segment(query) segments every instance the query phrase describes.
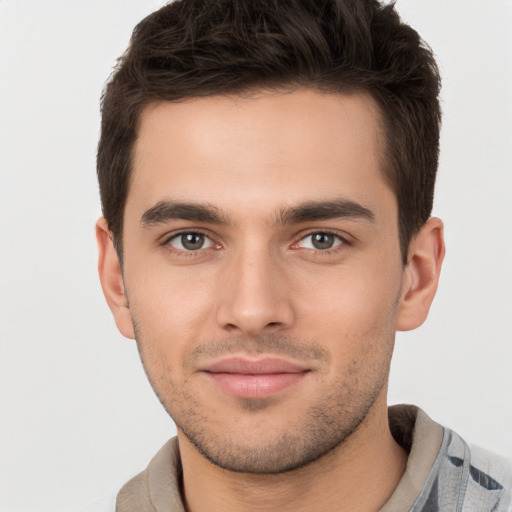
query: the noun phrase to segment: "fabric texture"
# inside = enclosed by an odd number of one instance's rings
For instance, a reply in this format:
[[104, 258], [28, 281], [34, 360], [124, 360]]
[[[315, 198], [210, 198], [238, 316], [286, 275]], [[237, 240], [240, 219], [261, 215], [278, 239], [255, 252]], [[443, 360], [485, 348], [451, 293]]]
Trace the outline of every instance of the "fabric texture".
[[[390, 429], [395, 439], [409, 454], [406, 470], [393, 494], [379, 512], [512, 512], [512, 461], [489, 453], [479, 448], [470, 448], [456, 433], [435, 423], [421, 410], [413, 406], [400, 405], [389, 408]], [[177, 438], [171, 438], [151, 461], [146, 469], [128, 482], [118, 494], [116, 512], [186, 512], [182, 499], [181, 490], [182, 472]]]

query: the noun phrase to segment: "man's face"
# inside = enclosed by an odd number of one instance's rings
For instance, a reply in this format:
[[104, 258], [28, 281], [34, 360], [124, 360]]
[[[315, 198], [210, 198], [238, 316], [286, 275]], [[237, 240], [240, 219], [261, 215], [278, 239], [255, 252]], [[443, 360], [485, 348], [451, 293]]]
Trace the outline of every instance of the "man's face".
[[178, 426], [178, 432], [217, 465], [237, 471], [275, 473], [300, 466], [330, 451], [357, 429], [373, 409], [385, 403], [386, 385], [400, 300], [403, 271], [399, 246], [396, 198], [383, 178], [379, 110], [366, 94], [336, 95], [303, 90], [290, 93], [261, 94], [253, 97], [214, 97], [149, 106], [142, 114], [124, 220], [124, 284], [143, 365], [158, 396]]

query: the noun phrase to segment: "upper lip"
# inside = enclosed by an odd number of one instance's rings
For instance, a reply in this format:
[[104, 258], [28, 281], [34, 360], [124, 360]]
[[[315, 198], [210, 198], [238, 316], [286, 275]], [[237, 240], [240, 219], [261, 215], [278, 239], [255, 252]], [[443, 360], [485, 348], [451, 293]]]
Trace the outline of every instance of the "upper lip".
[[241, 357], [228, 357], [202, 367], [202, 371], [213, 373], [225, 373], [247, 375], [260, 375], [286, 373], [300, 373], [308, 371], [307, 367], [283, 359], [272, 357], [267, 357], [254, 360]]

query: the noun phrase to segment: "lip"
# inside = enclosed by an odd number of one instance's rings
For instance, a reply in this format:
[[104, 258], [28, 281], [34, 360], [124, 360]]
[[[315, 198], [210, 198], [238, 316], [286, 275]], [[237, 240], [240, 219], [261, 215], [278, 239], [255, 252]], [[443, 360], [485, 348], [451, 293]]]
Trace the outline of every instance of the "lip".
[[249, 399], [266, 398], [276, 394], [299, 382], [310, 372], [309, 368], [281, 359], [268, 357], [255, 360], [239, 357], [231, 357], [220, 360], [208, 365], [201, 370], [207, 378], [225, 393], [235, 397]]

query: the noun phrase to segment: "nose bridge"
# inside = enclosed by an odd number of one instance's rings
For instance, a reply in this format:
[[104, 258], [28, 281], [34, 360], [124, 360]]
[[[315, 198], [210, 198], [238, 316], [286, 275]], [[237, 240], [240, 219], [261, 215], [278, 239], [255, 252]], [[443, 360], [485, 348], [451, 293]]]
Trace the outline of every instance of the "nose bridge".
[[283, 271], [283, 263], [270, 245], [252, 238], [242, 244], [230, 254], [222, 277], [223, 281], [220, 285], [223, 291], [218, 310], [218, 321], [221, 327], [228, 330], [238, 329], [247, 335], [255, 335], [266, 330], [283, 328], [290, 326], [293, 321], [293, 310], [290, 298], [286, 292], [285, 275]]

